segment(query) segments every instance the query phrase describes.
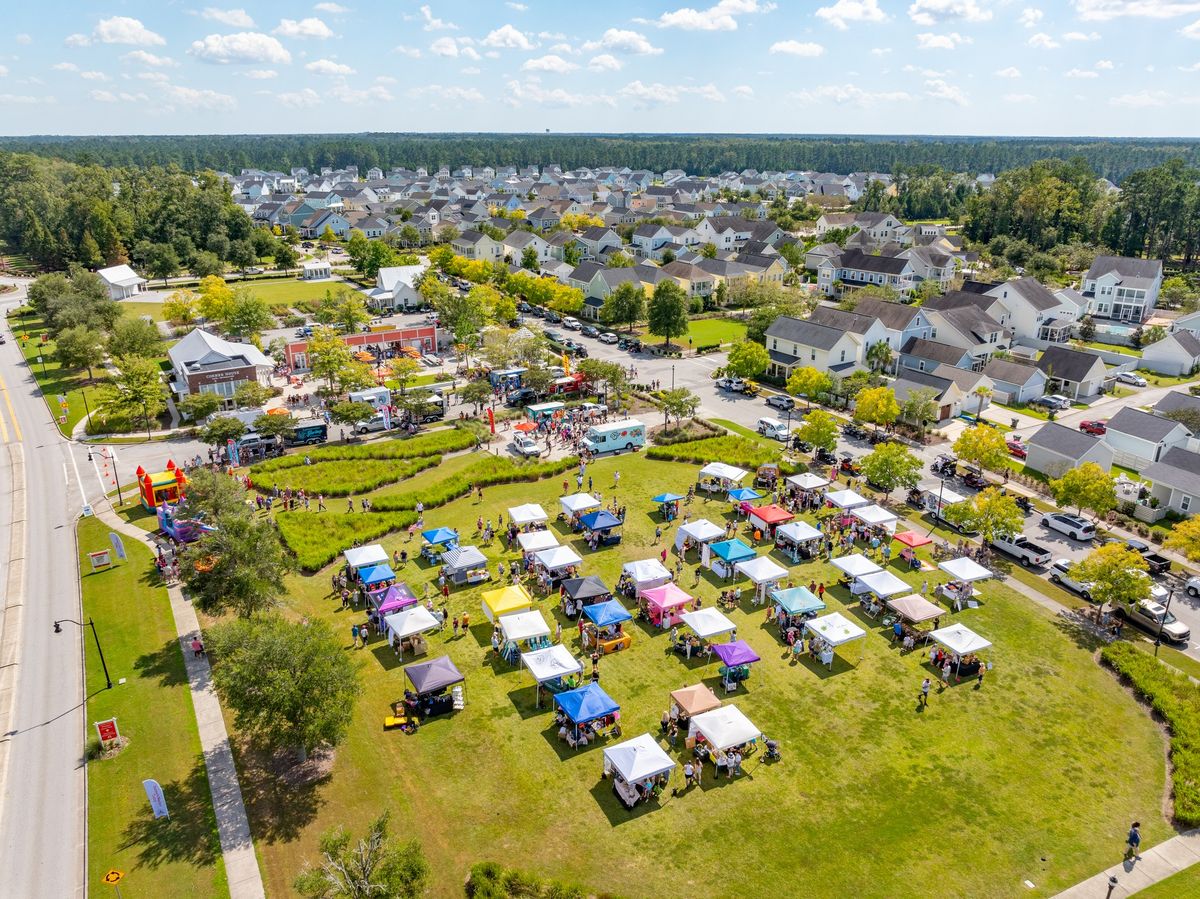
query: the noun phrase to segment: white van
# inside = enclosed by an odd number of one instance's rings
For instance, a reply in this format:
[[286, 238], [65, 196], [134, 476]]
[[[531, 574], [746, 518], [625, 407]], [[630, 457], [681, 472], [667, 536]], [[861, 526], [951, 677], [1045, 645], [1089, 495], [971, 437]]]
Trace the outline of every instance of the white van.
[[761, 434], [768, 437], [782, 441], [787, 441], [789, 436], [788, 432], [788, 428], [786, 424], [774, 418], [760, 418], [756, 424], [756, 430]]
[[365, 402], [377, 410], [386, 405], [390, 405], [392, 400], [390, 390], [386, 387], [382, 386], [349, 392], [349, 402]]
[[596, 425], [588, 429], [583, 438], [583, 443], [589, 452], [597, 453], [630, 451], [644, 446], [646, 429], [644, 423], [637, 420], [628, 420]]

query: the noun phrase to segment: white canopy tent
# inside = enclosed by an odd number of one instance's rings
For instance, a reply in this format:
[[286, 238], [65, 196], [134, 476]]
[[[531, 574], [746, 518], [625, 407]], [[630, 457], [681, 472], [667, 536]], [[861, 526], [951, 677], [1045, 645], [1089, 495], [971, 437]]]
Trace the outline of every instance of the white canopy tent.
[[705, 607], [694, 611], [685, 612], [680, 616], [682, 620], [699, 638], [707, 640], [724, 633], [732, 632], [736, 627], [735, 623], [717, 609], [709, 607]]
[[747, 577], [756, 585], [756, 592], [760, 595], [764, 595], [771, 585], [787, 577], [789, 571], [765, 556], [759, 556], [752, 559], [736, 563], [734, 569]]
[[439, 621], [423, 605], [417, 605], [401, 611], [394, 613], [385, 617], [384, 622], [389, 634], [389, 640], [404, 640], [418, 634], [439, 628]]
[[506, 641], [517, 642], [548, 636], [550, 632], [550, 628], [539, 610], [535, 609], [510, 613], [499, 617], [498, 622]]
[[559, 545], [557, 538], [552, 531], [536, 531], [519, 534], [517, 539], [522, 551], [528, 553], [534, 553], [555, 547]]
[[832, 565], [842, 571], [850, 578], [858, 578], [875, 572], [882, 571], [881, 567], [862, 554], [853, 554], [835, 558], [830, 561]]
[[569, 517], [576, 514], [582, 514], [592, 509], [600, 508], [601, 504], [594, 496], [586, 493], [578, 493], [560, 498], [560, 504], [565, 514]]
[[378, 543], [365, 546], [352, 548], [345, 551], [344, 555], [348, 566], [353, 569], [358, 569], [388, 563], [389, 557], [385, 549]]
[[776, 529], [776, 539], [782, 537], [794, 543], [801, 543], [811, 540], [823, 538], [823, 533], [805, 521], [794, 521], [785, 524]]
[[992, 577], [991, 571], [966, 556], [954, 559], [943, 561], [938, 564], [939, 568], [947, 573], [956, 580], [966, 583], [982, 580]]
[[946, 627], [935, 630], [930, 633], [930, 638], [954, 655], [960, 658], [969, 653], [976, 653], [991, 647], [991, 643], [965, 626], [960, 623], [955, 623]]
[[898, 516], [891, 512], [875, 504], [852, 509], [851, 515], [869, 526], [882, 528], [889, 534], [894, 534], [897, 526]]
[[699, 475], [702, 478], [708, 477], [726, 481], [733, 485], [740, 483], [750, 472], [721, 462], [714, 462], [706, 465], [700, 470]]
[[637, 592], [667, 583], [671, 578], [671, 574], [658, 559], [647, 559], [626, 563], [621, 570], [633, 580]]
[[513, 523], [519, 527], [531, 524], [543, 523], [548, 521], [548, 515], [539, 504], [524, 504], [507, 509]]
[[658, 744], [650, 734], [643, 734], [602, 750], [605, 762], [605, 772], [610, 773], [615, 772], [628, 783], [637, 783], [667, 772], [674, 770], [676, 763]]
[[577, 566], [582, 563], [582, 559], [572, 548], [564, 546], [555, 546], [534, 553], [533, 557], [536, 563], [551, 572], [560, 572], [572, 566]]
[[825, 499], [835, 506], [844, 510], [849, 510], [860, 507], [870, 505], [870, 501], [864, 498], [852, 490], [844, 489], [825, 493]]
[[461, 572], [466, 572], [487, 567], [488, 563], [486, 558], [480, 550], [473, 546], [464, 546], [445, 552], [442, 557], [442, 563], [452, 577]]
[[681, 525], [677, 532], [675, 546], [677, 550], [682, 550], [685, 540], [689, 538], [696, 544], [702, 544], [723, 538], [725, 534], [724, 528], [718, 526], [705, 519], [699, 519], [694, 521]]
[[547, 648], [521, 653], [522, 664], [528, 668], [537, 683], [542, 683], [582, 672], [582, 665], [570, 650], [562, 644], [555, 644]]
[[693, 716], [690, 720], [689, 737], [694, 737], [697, 733], [703, 736], [708, 745], [715, 750], [726, 750], [749, 742], [758, 738], [762, 732], [745, 715], [737, 706], [728, 705]]
[[904, 593], [912, 589], [908, 584], [887, 570], [880, 570], [865, 575], [857, 579], [856, 584], [852, 585], [852, 592], [856, 593], [869, 591], [882, 599]]
[[[851, 642], [865, 639], [866, 631], [848, 619], [839, 612], [834, 612], [805, 622], [805, 627], [809, 632], [824, 641], [826, 647], [818, 655], [821, 663], [832, 669], [835, 648]], [[861, 643], [858, 655], [861, 659]]]
[[809, 472], [799, 474], [787, 477], [785, 482], [789, 485], [801, 490], [811, 490], [823, 487], [829, 484], [829, 480], [817, 474]]

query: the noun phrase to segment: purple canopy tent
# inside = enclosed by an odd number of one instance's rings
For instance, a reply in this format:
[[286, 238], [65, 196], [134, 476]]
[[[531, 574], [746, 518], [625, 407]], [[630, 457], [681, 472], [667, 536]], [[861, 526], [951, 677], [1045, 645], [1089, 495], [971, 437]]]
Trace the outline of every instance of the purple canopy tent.
[[434, 692], [466, 680], [446, 655], [431, 660], [410, 665], [403, 670], [418, 695]]
[[712, 652], [717, 655], [726, 666], [730, 668], [759, 661], [761, 657], [743, 640], [731, 641], [733, 642], [711, 644]]
[[416, 604], [418, 600], [406, 583], [399, 583], [382, 590], [369, 591], [368, 596], [380, 615], [385, 615], [402, 610]]

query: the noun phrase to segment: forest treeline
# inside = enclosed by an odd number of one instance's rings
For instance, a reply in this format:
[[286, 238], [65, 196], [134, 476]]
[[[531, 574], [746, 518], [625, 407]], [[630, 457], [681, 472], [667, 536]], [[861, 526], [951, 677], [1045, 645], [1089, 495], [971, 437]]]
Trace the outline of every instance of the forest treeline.
[[813, 170], [846, 173], [854, 171], [890, 172], [927, 166], [968, 173], [998, 173], [1049, 158], [1081, 158], [1100, 176], [1118, 182], [1133, 172], [1179, 158], [1189, 165], [1200, 165], [1200, 141], [1183, 139], [1135, 139], [753, 135], [420, 134], [367, 133], [335, 135], [184, 135], [172, 136], [0, 137], [0, 149], [110, 166], [176, 166], [186, 171], [217, 170], [235, 172], [243, 168], [287, 169], [358, 165], [363, 172], [370, 168], [506, 165], [618, 166], [659, 171], [676, 168], [698, 175], [711, 175], [728, 170]]

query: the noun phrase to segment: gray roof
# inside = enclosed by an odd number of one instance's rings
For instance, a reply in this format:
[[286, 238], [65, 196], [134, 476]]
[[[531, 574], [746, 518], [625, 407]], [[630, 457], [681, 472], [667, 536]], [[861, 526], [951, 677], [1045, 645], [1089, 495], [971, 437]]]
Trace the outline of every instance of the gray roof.
[[859, 334], [865, 334], [875, 322], [874, 316], [841, 310], [831, 306], [818, 306], [809, 317], [809, 321], [822, 325]]
[[1200, 411], [1200, 398], [1181, 391], [1170, 391], [1153, 407], [1154, 411], [1162, 415], [1173, 411], [1184, 410]]
[[973, 306], [964, 306], [955, 308], [931, 310], [930, 316], [939, 316], [965, 337], [970, 337], [980, 344], [989, 343], [987, 336], [992, 333], [1002, 331], [1003, 327], [984, 310]]
[[1077, 350], [1061, 346], [1055, 345], [1047, 348], [1037, 363], [1037, 367], [1049, 376], [1061, 380], [1071, 382], [1081, 382], [1089, 376], [1096, 363], [1100, 362], [1103, 369], [1103, 362], [1099, 356], [1093, 353]]
[[1181, 330], [1169, 335], [1167, 339], [1174, 338], [1181, 348], [1190, 356], [1194, 358], [1200, 356], [1200, 340], [1191, 331]]
[[827, 350], [836, 345], [843, 335], [842, 330], [788, 316], [781, 316], [772, 323], [765, 333], [766, 337], [777, 338], [802, 345]]
[[1156, 260], [1142, 259], [1118, 256], [1100, 255], [1095, 258], [1085, 278], [1093, 280], [1106, 274], [1114, 272], [1118, 274], [1123, 282], [1136, 280], [1153, 281], [1162, 273], [1162, 261]]
[[943, 363], [938, 365], [933, 371], [933, 375], [953, 382], [965, 392], [972, 392], [982, 381], [991, 380], [983, 373], [957, 367]]
[[1043, 285], [1035, 278], [1027, 276], [1003, 283], [990, 290], [991, 296], [1002, 296], [1005, 291], [1016, 293], [1027, 301], [1036, 311], [1043, 312], [1061, 305], [1058, 299]]
[[598, 263], [589, 261], [587, 262], [581, 262], [570, 274], [570, 279], [584, 283], [589, 283], [595, 276], [598, 272], [603, 271], [605, 267]]
[[905, 269], [910, 267], [911, 263], [906, 259], [884, 256], [873, 256], [856, 249], [850, 249], [841, 254], [838, 265], [842, 268], [896, 275], [903, 273]]
[[1177, 429], [1184, 427], [1179, 422], [1148, 413], [1132, 407], [1124, 407], [1107, 422], [1108, 431], [1121, 433], [1154, 443], [1159, 443]]
[[908, 400], [913, 392], [920, 389], [934, 391], [934, 400], [940, 400], [952, 383], [950, 379], [939, 377], [930, 373], [909, 369], [904, 369], [899, 377], [890, 385], [898, 401], [902, 403]]
[[1021, 386], [1028, 383], [1035, 375], [1040, 374], [1040, 370], [1035, 366], [1011, 360], [996, 359], [992, 358], [981, 371], [995, 381]]
[[1070, 459], [1077, 460], [1082, 458], [1098, 443], [1099, 439], [1076, 429], [1055, 422], [1051, 422], [1044, 425], [1029, 438], [1029, 445], [1039, 447]]
[[914, 337], [909, 339], [900, 350], [903, 354], [915, 356], [924, 359], [954, 365], [964, 358], [969, 352], [963, 348], [936, 341]]
[[1154, 483], [1159, 483], [1193, 495], [1200, 494], [1200, 454], [1194, 453], [1180, 447], [1172, 447], [1165, 452], [1159, 461], [1151, 464], [1141, 471], [1142, 477]]
[[858, 301], [855, 310], [857, 314], [872, 316], [880, 320], [888, 329], [901, 331], [908, 327], [911, 323], [920, 313], [919, 307], [873, 298], [865, 298]]

